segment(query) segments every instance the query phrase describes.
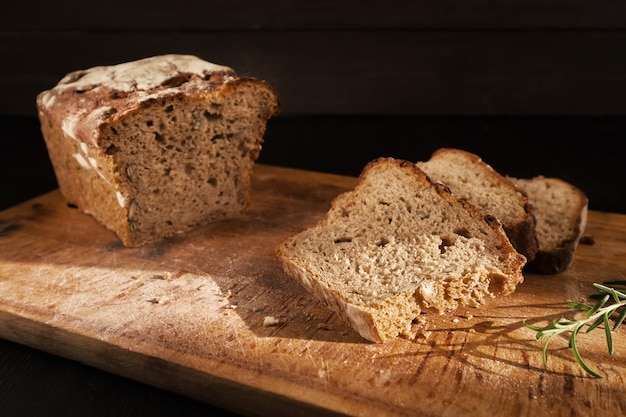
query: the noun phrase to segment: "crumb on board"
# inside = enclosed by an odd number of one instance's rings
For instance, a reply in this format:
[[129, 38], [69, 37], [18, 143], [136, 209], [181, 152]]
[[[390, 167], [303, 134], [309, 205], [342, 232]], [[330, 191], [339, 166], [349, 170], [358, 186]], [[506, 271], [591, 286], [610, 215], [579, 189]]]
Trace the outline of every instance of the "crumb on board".
[[166, 271], [167, 272], [165, 272], [161, 274], [155, 274], [150, 277], [150, 278], [155, 279], [165, 280], [169, 280], [172, 278], [172, 274], [171, 273]]
[[265, 316], [263, 321], [263, 325], [264, 327], [268, 327], [275, 326], [281, 324], [281, 320], [275, 317], [271, 316]]
[[415, 338], [417, 339], [426, 340], [432, 335], [432, 331], [426, 330], [424, 330], [417, 333], [416, 334]]
[[467, 311], [462, 315], [460, 315], [460, 317], [468, 320], [471, 320], [475, 317], [468, 311]]
[[595, 244], [595, 240], [593, 236], [589, 235], [585, 235], [580, 238], [579, 243], [583, 245], [591, 245]]
[[222, 300], [220, 301], [227, 302], [229, 303], [225, 306], [222, 308], [229, 309], [237, 309], [238, 307], [238, 302], [236, 301], [229, 301], [233, 296], [232, 290], [228, 290], [226, 293], [222, 294]]
[[[173, 277], [172, 273], [167, 271], [161, 274], [153, 274], [149, 276], [150, 279], [169, 280]], [[142, 276], [140, 275], [131, 275], [130, 279], [136, 280], [142, 278]]]
[[154, 304], [164, 304], [170, 301], [170, 300], [169, 296], [165, 295], [161, 295], [150, 299], [149, 302], [153, 303]]
[[464, 314], [460, 314], [456, 317], [452, 318], [451, 322], [452, 321], [454, 323], [459, 323], [461, 319], [470, 320], [471, 320], [475, 317], [468, 311], [464, 311], [466, 312]]
[[322, 330], [333, 330], [333, 327], [327, 323], [323, 322], [321, 322], [317, 324], [317, 329]]

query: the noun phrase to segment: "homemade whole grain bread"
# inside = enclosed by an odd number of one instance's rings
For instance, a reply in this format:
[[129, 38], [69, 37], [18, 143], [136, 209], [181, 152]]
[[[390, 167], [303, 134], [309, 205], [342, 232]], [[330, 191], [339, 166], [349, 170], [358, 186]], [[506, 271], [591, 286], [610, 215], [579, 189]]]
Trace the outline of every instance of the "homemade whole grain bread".
[[169, 236], [194, 226], [238, 214], [248, 206], [251, 171], [260, 151], [267, 120], [279, 111], [279, 99], [274, 90], [264, 81], [237, 75], [233, 69], [211, 63], [189, 55], [162, 55], [117, 65], [95, 67], [70, 73], [53, 88], [38, 95], [37, 104], [42, 131], [61, 192], [66, 199], [116, 233], [126, 246], [137, 246]]
[[588, 198], [579, 188], [561, 179], [538, 176], [530, 179], [510, 178], [516, 185], [527, 193], [531, 203], [535, 208], [536, 228], [539, 245], [535, 258], [525, 266], [525, 270], [532, 273], [545, 274], [552, 274], [564, 271], [570, 267], [573, 262], [576, 249], [586, 227], [588, 207]]
[[416, 163], [434, 181], [440, 182], [446, 185], [455, 196], [468, 200], [485, 214], [494, 215], [501, 223], [513, 246], [530, 261], [534, 258], [539, 245], [536, 233], [536, 221], [532, 205], [529, 202], [528, 196], [509, 179], [499, 173], [475, 154], [463, 150], [451, 148], [441, 148], [434, 152], [429, 160]]
[[376, 342], [383, 342], [400, 336], [411, 337], [415, 332], [411, 324], [424, 312], [444, 313], [460, 306], [479, 305], [488, 297], [512, 293], [523, 280], [522, 270], [526, 259], [513, 248], [497, 219], [481, 212], [468, 202], [452, 195], [443, 185], [432, 182], [414, 163], [390, 158], [381, 158], [369, 163], [364, 169], [354, 190], [341, 194], [333, 201], [330, 209], [319, 223], [286, 240], [275, 249], [287, 274], [295, 278], [307, 289], [326, 303], [364, 338]]

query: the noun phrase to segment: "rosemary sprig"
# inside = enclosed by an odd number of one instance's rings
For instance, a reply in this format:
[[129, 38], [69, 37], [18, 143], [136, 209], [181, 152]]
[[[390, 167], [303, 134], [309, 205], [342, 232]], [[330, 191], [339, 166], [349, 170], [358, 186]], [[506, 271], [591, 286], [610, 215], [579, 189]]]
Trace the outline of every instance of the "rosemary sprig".
[[[547, 367], [548, 345], [557, 336], [569, 333], [569, 342], [568, 346], [573, 352], [575, 359], [584, 371], [597, 378], [603, 378], [600, 374], [590, 368], [582, 358], [577, 345], [577, 336], [586, 325], [586, 334], [601, 326], [603, 327], [609, 354], [613, 354], [613, 345], [612, 332], [620, 326], [626, 318], [626, 293], [609, 286], [595, 283], [594, 287], [600, 292], [596, 304], [592, 306], [576, 302], [567, 302], [568, 307], [586, 311], [584, 319], [571, 321], [563, 319], [555, 320], [550, 324], [544, 327], [538, 327], [530, 325], [524, 322], [524, 326], [536, 333], [536, 339], [544, 342], [542, 353], [543, 363]], [[613, 315], [617, 316], [612, 327], [610, 321]], [[606, 284], [621, 283], [623, 282], [613, 281]]]

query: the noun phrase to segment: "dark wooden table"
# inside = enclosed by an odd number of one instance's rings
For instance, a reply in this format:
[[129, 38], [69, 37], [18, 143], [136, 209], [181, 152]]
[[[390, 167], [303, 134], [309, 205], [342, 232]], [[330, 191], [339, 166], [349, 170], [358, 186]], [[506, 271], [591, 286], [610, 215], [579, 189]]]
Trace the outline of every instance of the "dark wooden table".
[[197, 416], [201, 415], [232, 416], [236, 414], [156, 388], [143, 384], [69, 360], [5, 340], [0, 339], [0, 414], [7, 417], [22, 416], [26, 417], [58, 415], [67, 417], [90, 416]]

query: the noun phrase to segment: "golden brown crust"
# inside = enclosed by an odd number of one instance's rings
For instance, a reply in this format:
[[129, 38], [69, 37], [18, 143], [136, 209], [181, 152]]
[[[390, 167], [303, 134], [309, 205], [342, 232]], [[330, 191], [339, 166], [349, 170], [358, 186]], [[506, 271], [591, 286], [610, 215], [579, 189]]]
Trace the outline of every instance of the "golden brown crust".
[[[52, 120], [61, 121], [64, 132], [75, 139], [89, 144], [98, 145], [97, 140], [100, 125], [113, 123], [131, 112], [137, 111], [158, 99], [170, 99], [183, 96], [200, 99], [218, 91], [228, 82], [239, 78], [233, 69], [226, 67], [204, 62], [195, 57], [183, 55], [164, 55], [116, 65], [96, 67], [75, 71], [67, 75], [53, 88], [39, 93], [37, 97], [37, 106], [40, 112], [45, 112]], [[192, 65], [187, 71], [185, 65]]]

